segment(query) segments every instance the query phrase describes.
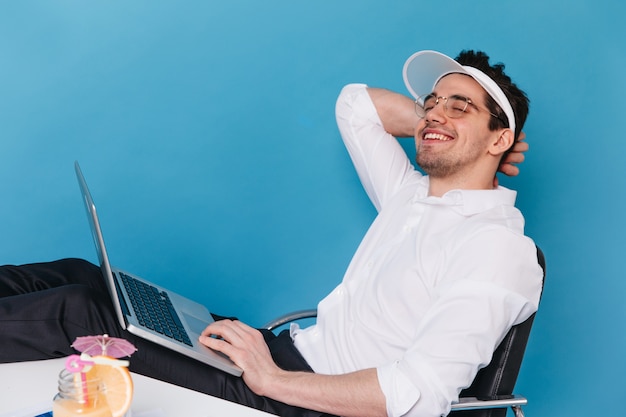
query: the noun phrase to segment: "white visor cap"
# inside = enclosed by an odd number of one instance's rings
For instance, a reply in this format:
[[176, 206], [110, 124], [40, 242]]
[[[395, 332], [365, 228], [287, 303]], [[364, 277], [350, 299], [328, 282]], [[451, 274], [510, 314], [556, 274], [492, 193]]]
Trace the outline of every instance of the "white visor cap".
[[478, 82], [503, 110], [507, 117], [510, 129], [515, 133], [515, 119], [512, 107], [505, 94], [495, 81], [481, 71], [476, 68], [468, 66], [463, 66], [451, 58], [437, 51], [425, 50], [417, 52], [407, 59], [404, 65], [403, 72], [403, 76], [406, 87], [414, 98], [418, 99], [420, 94], [427, 94], [433, 91], [434, 87], [443, 76], [453, 73], [459, 73], [468, 75]]

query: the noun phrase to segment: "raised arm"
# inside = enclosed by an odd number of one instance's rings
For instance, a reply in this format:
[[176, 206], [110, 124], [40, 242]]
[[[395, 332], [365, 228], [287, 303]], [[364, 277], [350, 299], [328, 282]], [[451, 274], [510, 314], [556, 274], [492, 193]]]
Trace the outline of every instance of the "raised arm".
[[369, 87], [367, 90], [386, 131], [396, 137], [413, 137], [415, 133], [415, 128], [420, 120], [415, 112], [415, 102], [406, 96], [385, 89]]

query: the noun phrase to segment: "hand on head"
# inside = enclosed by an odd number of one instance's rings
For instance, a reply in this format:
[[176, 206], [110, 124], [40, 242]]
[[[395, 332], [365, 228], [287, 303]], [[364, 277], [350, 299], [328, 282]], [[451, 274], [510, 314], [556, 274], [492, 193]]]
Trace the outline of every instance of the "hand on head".
[[[525, 133], [521, 132], [518, 140], [514, 144], [511, 150], [502, 161], [498, 169], [498, 171], [508, 176], [517, 176], [520, 171], [518, 165], [524, 161], [525, 157], [524, 153], [529, 149], [528, 143], [524, 141], [525, 137]], [[498, 180], [496, 176], [494, 179], [494, 187], [498, 186]]]

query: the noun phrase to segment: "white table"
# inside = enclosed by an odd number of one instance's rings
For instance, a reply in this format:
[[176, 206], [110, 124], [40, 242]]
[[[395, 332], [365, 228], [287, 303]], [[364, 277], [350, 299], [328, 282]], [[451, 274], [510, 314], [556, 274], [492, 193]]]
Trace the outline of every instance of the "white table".
[[[133, 373], [134, 395], [131, 409], [133, 416], [141, 417], [142, 414], [170, 417], [211, 417], [226, 416], [249, 417], [269, 417], [269, 414], [247, 407], [137, 374]], [[65, 358], [50, 360], [18, 363], [0, 364], [0, 417], [20, 417], [24, 415], [18, 412], [30, 407], [35, 411], [49, 404], [51, 409], [52, 399], [57, 391], [58, 374], [64, 366]]]

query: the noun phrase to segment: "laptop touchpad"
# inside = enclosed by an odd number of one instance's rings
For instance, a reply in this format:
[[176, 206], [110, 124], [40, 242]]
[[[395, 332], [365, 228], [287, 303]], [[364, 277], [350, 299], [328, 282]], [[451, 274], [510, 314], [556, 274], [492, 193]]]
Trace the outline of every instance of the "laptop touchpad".
[[184, 313], [182, 314], [188, 325], [191, 332], [198, 334], [198, 335], [202, 333], [202, 331], [210, 324], [206, 320], [202, 320], [187, 314]]

